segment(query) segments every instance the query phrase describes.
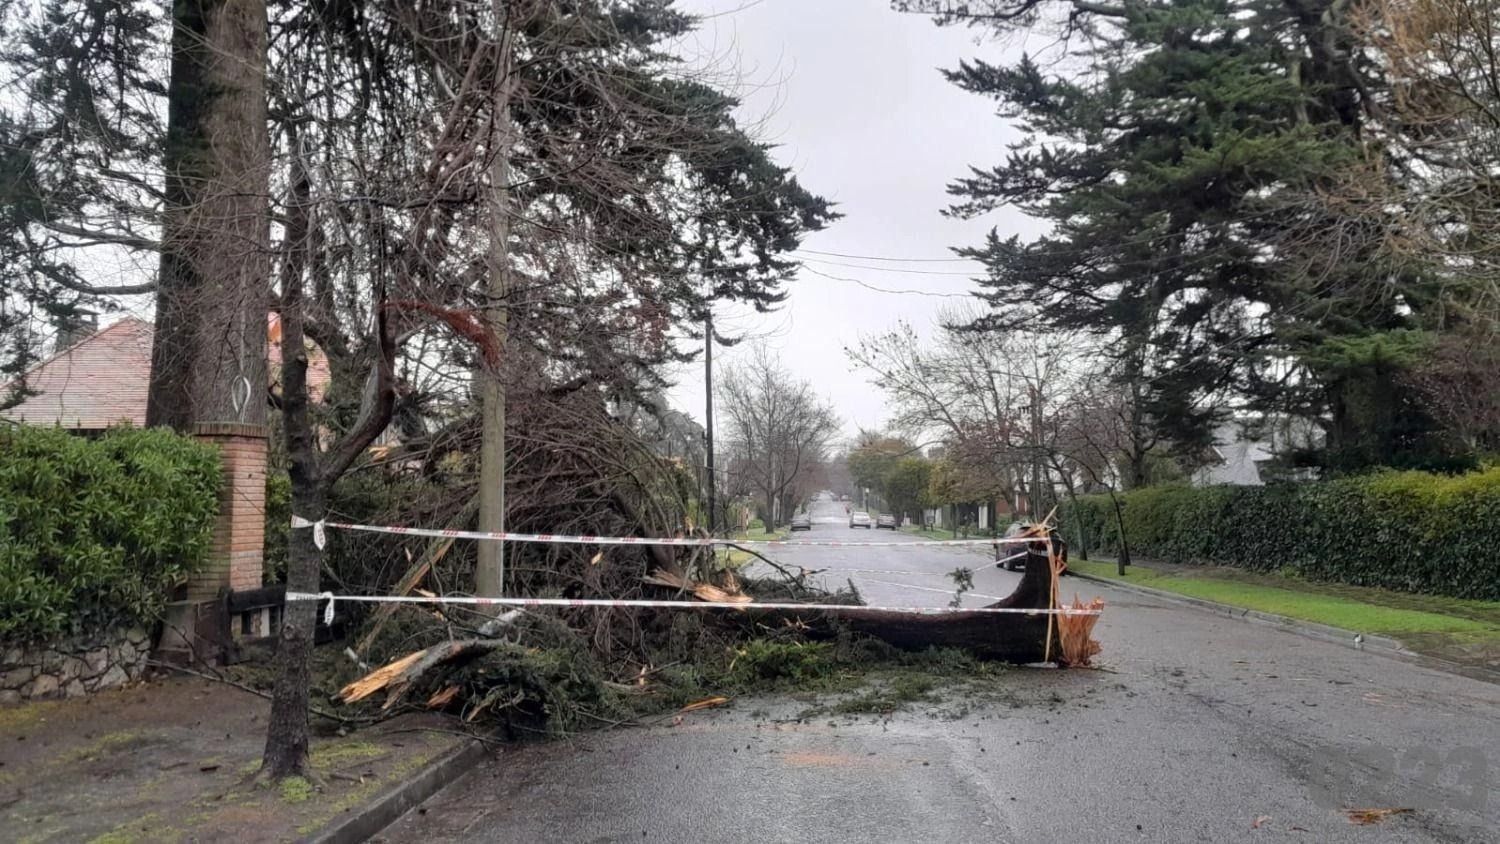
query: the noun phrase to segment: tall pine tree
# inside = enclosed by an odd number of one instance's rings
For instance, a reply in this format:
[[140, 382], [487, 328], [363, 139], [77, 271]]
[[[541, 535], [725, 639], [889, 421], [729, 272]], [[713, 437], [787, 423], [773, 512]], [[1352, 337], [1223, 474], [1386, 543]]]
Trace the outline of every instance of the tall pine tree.
[[1132, 391], [1142, 423], [1190, 455], [1210, 442], [1214, 428], [1234, 410], [1251, 407], [1286, 411], [1323, 422], [1331, 464], [1358, 465], [1398, 452], [1425, 452], [1428, 423], [1418, 407], [1395, 396], [1378, 413], [1363, 393], [1401, 391], [1390, 366], [1399, 359], [1333, 353], [1415, 327], [1424, 291], [1421, 278], [1373, 260], [1369, 242], [1309, 199], [1359, 156], [1366, 91], [1335, 28], [1300, 5], [1269, 0], [1172, 0], [1093, 12], [1073, 3], [1073, 22], [1093, 14], [1103, 34], [1096, 49], [1070, 57], [1085, 69], [1074, 78], [1050, 77], [1029, 57], [1010, 67], [968, 61], [947, 75], [961, 88], [996, 99], [1001, 116], [1016, 120], [1026, 136], [999, 166], [976, 170], [950, 187], [960, 200], [951, 213], [970, 217], [1010, 203], [1053, 225], [1048, 235], [1029, 244], [993, 232], [984, 244], [962, 251], [990, 268], [982, 286], [995, 311], [978, 328], [1023, 317], [1053, 328], [1088, 331], [1117, 339], [1117, 378]]

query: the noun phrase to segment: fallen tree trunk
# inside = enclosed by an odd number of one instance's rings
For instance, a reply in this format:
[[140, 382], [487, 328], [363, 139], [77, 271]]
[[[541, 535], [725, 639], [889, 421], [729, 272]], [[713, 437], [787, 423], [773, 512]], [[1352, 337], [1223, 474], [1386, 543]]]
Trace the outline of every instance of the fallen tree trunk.
[[[1058, 552], [1056, 572], [1048, 543], [1042, 540], [1027, 546], [1025, 574], [1012, 594], [985, 609], [1017, 609], [1013, 614], [964, 611], [927, 614], [897, 610], [870, 610], [851, 604], [847, 610], [771, 608], [743, 602], [750, 597], [710, 584], [694, 584], [679, 575], [657, 571], [646, 582], [691, 593], [712, 603], [734, 603], [740, 606], [718, 617], [751, 626], [795, 629], [799, 635], [812, 639], [831, 639], [848, 630], [873, 638], [903, 650], [919, 651], [935, 647], [961, 649], [979, 659], [1033, 664], [1054, 659], [1061, 663], [1084, 664], [1099, 649], [1089, 636], [1094, 617], [1082, 617], [1077, 624], [1058, 624], [1060, 617], [1046, 612], [1056, 605], [1056, 576], [1065, 552]], [[437, 668], [449, 669], [510, 646], [498, 639], [449, 640], [404, 656], [345, 686], [338, 697], [348, 704], [386, 689], [388, 710], [414, 689], [434, 685], [426, 675]], [[453, 702], [459, 694], [459, 684], [449, 679], [426, 700], [428, 708], [441, 708]], [[491, 689], [469, 713], [470, 720], [510, 693], [498, 687]], [[525, 694], [519, 693], [501, 709], [519, 702]], [[1075, 602], [1077, 609], [1097, 608], [1100, 604], [1085, 605]]]
[[[886, 642], [897, 649], [919, 651], [934, 647], [961, 648], [979, 659], [1023, 663], [1041, 662], [1060, 654], [1055, 622], [1050, 614], [960, 612], [926, 615], [896, 611], [824, 611], [768, 610], [752, 611], [757, 622], [805, 626], [810, 637], [829, 638], [843, 628]], [[1053, 580], [1046, 543], [1028, 545], [1025, 572], [1021, 582], [1010, 595], [986, 608], [1049, 610], [1053, 605]]]

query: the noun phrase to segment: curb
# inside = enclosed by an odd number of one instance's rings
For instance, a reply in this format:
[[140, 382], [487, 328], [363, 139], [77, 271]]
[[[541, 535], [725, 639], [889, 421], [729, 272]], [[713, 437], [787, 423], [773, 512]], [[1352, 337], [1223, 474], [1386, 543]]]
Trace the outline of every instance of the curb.
[[396, 784], [326, 828], [303, 840], [307, 844], [354, 844], [368, 840], [396, 821], [403, 815], [470, 770], [485, 757], [486, 747], [482, 740], [470, 739], [444, 754], [411, 777]]
[[[1226, 604], [1083, 573], [1070, 569], [1068, 576], [1169, 602], [1181, 604], [1215, 614], [1277, 628], [1290, 633], [1355, 649], [1352, 631], [1318, 623]], [[1487, 682], [1500, 684], [1500, 672], [1420, 654], [1409, 650], [1396, 639], [1370, 634], [1362, 634], [1364, 638], [1362, 651], [1373, 655], [1415, 664]]]

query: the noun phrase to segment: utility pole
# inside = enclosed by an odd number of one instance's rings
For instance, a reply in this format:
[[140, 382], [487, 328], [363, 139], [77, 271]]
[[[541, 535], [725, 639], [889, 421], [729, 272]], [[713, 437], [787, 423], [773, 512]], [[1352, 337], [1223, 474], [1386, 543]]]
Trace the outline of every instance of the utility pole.
[[1033, 458], [1033, 481], [1034, 495], [1032, 503], [1032, 517], [1034, 522], [1041, 520], [1045, 504], [1042, 492], [1044, 472], [1042, 453], [1041, 394], [1039, 389], [1033, 385], [1027, 384], [1030, 395], [1030, 417]]
[[[497, 28], [497, 82], [492, 114], [490, 182], [490, 240], [487, 257], [487, 283], [484, 316], [498, 352], [487, 364], [481, 376], [481, 409], [482, 419], [478, 521], [479, 531], [500, 532], [505, 531], [506, 419], [506, 392], [503, 377], [508, 330], [508, 295], [510, 291], [510, 155], [514, 129], [509, 112], [515, 85], [513, 59], [514, 24], [509, 18], [505, 0], [494, 0], [494, 15]], [[501, 597], [504, 589], [504, 544], [500, 541], [481, 541], [477, 549], [475, 593], [483, 597]]]
[[712, 351], [714, 338], [711, 309], [705, 319], [705, 410], [707, 493], [707, 524], [710, 534], [717, 533], [717, 513], [714, 434], [714, 397]]

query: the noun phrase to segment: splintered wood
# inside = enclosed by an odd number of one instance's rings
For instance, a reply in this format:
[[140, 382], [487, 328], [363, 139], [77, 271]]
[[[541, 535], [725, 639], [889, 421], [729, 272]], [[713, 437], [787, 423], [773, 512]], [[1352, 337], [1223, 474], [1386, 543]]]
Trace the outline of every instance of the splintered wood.
[[388, 697], [382, 708], [389, 709], [397, 703], [414, 682], [435, 666], [464, 662], [499, 648], [503, 643], [498, 640], [484, 639], [469, 639], [450, 641], [408, 654], [346, 685], [336, 696], [344, 703], [356, 702], [383, 689], [388, 689]]
[[[1091, 633], [1100, 616], [1094, 615], [1070, 614], [1057, 615], [1058, 636], [1062, 653], [1060, 661], [1067, 665], [1075, 667], [1088, 665], [1094, 655], [1100, 653], [1101, 645], [1091, 637]], [[1076, 595], [1072, 606], [1064, 605], [1063, 609], [1100, 610], [1104, 605], [1104, 601], [1098, 597], [1087, 603], [1082, 602]]]
[[[1047, 656], [1050, 660], [1052, 641], [1052, 622], [1056, 624], [1056, 638], [1061, 652], [1057, 660], [1060, 665], [1072, 667], [1087, 667], [1092, 658], [1101, 651], [1101, 645], [1090, 636], [1100, 615], [1064, 614], [1052, 616], [1048, 627]], [[1086, 604], [1075, 595], [1073, 604], [1069, 606], [1060, 600], [1058, 596], [1060, 578], [1066, 567], [1066, 563], [1053, 542], [1048, 537], [1047, 544], [1050, 573], [1051, 606], [1055, 609], [1102, 610], [1104, 603], [1102, 598], [1096, 598]], [[1035, 535], [1050, 537], [1051, 529], [1045, 527]]]
[[754, 598], [741, 592], [728, 590], [708, 583], [695, 583], [678, 573], [658, 569], [644, 579], [645, 583], [688, 591], [701, 600], [714, 603], [750, 603]]
[[375, 670], [363, 677], [348, 684], [339, 691], [338, 698], [345, 703], [352, 703], [365, 698], [384, 688], [427, 653], [425, 649], [411, 653]]

